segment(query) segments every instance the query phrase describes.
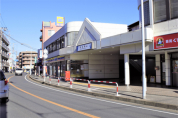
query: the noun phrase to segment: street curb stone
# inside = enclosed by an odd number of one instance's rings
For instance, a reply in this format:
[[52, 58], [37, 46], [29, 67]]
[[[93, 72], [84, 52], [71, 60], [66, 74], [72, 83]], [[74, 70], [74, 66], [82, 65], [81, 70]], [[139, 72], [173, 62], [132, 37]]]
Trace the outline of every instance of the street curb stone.
[[174, 110], [178, 110], [178, 106], [177, 105], [173, 105], [167, 104], [156, 102], [144, 100], [140, 99], [141, 100], [136, 99], [123, 97], [119, 96], [115, 96], [103, 94], [99, 93], [91, 92], [80, 90], [69, 88], [56, 85], [47, 83], [46, 82], [42, 82], [38, 80], [33, 78], [34, 77], [29, 76], [31, 79], [39, 83], [43, 84], [48, 85], [59, 88], [72, 91], [81, 93], [90, 95], [94, 96], [107, 98], [110, 99], [118, 100], [128, 102], [140, 104], [145, 105], [152, 106], [156, 107], [169, 109]]

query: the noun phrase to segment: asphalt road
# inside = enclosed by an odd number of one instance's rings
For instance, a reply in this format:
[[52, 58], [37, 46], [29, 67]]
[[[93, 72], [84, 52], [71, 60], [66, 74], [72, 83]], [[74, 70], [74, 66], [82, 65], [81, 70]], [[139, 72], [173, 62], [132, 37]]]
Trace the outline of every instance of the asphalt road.
[[[124, 104], [125, 105], [118, 103], [120, 102], [114, 102], [102, 99], [100, 99], [83, 95], [75, 93], [67, 93], [66, 91], [55, 88], [49, 89], [47, 89], [51, 87], [46, 86], [46, 88], [41, 86], [45, 86], [46, 85], [42, 85], [35, 83], [36, 84], [31, 83], [31, 81], [25, 79], [25, 74], [22, 76], [15, 76], [11, 78], [10, 77], [10, 81], [9, 86], [10, 86], [9, 101], [6, 103], [1, 103], [0, 108], [0, 118], [86, 118], [90, 117], [97, 118], [178, 118], [178, 114], [168, 112], [152, 110], [145, 108], [138, 108], [140, 107]], [[7, 75], [6, 78], [7, 78], [13, 75]]]

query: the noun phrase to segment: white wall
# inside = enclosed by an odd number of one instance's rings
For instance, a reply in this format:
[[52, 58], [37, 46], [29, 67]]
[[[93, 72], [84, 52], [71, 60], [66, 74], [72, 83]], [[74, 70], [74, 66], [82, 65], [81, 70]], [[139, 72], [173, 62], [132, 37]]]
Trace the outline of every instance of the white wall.
[[89, 78], [119, 78], [119, 59], [118, 55], [89, 55]]
[[163, 35], [177, 33], [178, 31], [178, 24], [177, 26], [178, 22], [178, 19], [173, 19], [175, 20], [171, 20], [159, 23], [155, 24], [154, 25], [154, 36], [158, 36]]

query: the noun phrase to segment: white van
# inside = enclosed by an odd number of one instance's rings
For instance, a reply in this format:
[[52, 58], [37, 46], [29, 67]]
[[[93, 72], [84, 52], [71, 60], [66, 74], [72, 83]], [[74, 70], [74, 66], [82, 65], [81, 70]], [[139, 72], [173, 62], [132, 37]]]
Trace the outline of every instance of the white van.
[[2, 70], [0, 70], [0, 99], [4, 101], [6, 101], [7, 98], [8, 100], [9, 94], [9, 89], [8, 82]]

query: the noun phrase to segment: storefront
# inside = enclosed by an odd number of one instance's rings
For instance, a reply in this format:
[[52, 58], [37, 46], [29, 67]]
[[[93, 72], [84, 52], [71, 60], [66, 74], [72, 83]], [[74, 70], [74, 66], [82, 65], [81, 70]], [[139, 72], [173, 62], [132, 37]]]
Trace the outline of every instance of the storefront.
[[174, 86], [178, 86], [178, 52], [174, 52], [176, 53], [172, 53], [170, 54], [171, 60], [170, 59], [171, 62], [171, 66], [170, 64], [171, 68], [171, 72], [172, 84]]
[[178, 47], [178, 33], [174, 33], [174, 34], [163, 35], [154, 37], [154, 50], [157, 51], [163, 51], [166, 53], [164, 54], [160, 54], [160, 60], [161, 76], [161, 84], [165, 85], [166, 83], [166, 78], [168, 82], [169, 80], [169, 86], [178, 86], [178, 52], [176, 50]]

